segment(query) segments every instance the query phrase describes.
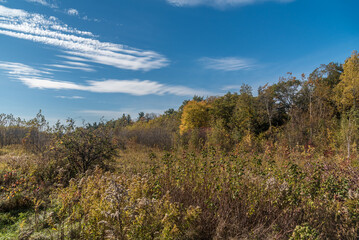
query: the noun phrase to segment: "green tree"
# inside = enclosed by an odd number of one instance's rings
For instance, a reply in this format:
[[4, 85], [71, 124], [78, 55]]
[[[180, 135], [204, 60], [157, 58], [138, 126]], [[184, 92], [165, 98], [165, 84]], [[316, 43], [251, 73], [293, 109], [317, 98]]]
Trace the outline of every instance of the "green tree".
[[238, 99], [238, 94], [236, 93], [233, 94], [229, 92], [225, 95], [223, 97], [219, 97], [214, 99], [211, 105], [211, 113], [213, 116], [213, 123], [220, 119], [220, 121], [224, 127], [228, 130], [233, 129], [233, 115], [235, 111]]
[[293, 108], [295, 106], [297, 99], [297, 95], [301, 85], [301, 82], [296, 77], [292, 76], [292, 73], [288, 73], [288, 77], [284, 77], [280, 78], [279, 82], [273, 85], [272, 86], [274, 93], [275, 99], [279, 104], [280, 106], [285, 112], [287, 114], [291, 117]]
[[139, 112], [138, 115], [138, 121], [140, 121], [144, 119], [145, 113], [143, 112]]
[[258, 130], [257, 125], [257, 114], [256, 107], [257, 103], [255, 98], [252, 93], [252, 88], [248, 85], [243, 84], [241, 88], [236, 107], [234, 114], [234, 120], [237, 129], [236, 133], [240, 135], [236, 137], [241, 138], [246, 135], [253, 133]]

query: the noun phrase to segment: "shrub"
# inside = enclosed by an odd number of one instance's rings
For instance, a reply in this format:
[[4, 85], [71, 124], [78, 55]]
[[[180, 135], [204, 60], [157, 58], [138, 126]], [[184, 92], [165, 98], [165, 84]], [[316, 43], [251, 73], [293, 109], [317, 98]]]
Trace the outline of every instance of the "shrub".
[[69, 167], [68, 171], [73, 171], [74, 174], [83, 173], [97, 165], [103, 168], [107, 168], [109, 164], [116, 154], [117, 150], [115, 145], [112, 141], [110, 137], [101, 129], [92, 130], [88, 130], [81, 128], [77, 128], [72, 132], [67, 134], [60, 138], [55, 144], [54, 149], [55, 157], [64, 161]]

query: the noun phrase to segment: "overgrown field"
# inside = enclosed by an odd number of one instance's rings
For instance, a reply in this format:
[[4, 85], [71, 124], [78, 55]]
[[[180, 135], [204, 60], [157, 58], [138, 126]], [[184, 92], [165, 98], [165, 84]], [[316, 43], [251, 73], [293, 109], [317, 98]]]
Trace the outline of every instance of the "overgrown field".
[[309, 149], [297, 149], [291, 152], [287, 149], [269, 148], [263, 153], [236, 151], [226, 153], [208, 147], [199, 152], [185, 150], [165, 151], [134, 145], [119, 151], [115, 162], [111, 162], [111, 169], [105, 170], [95, 167], [70, 180], [64, 168], [52, 169], [37, 156], [21, 152], [17, 149], [3, 149], [1, 159], [0, 239], [210, 239], [356, 239], [358, 235], [359, 215], [358, 168], [355, 163], [334, 156], [326, 157], [317, 155]]
[[254, 96], [250, 87], [244, 84], [239, 92], [208, 98], [194, 96], [192, 100], [186, 100], [177, 110], [169, 109], [162, 115], [140, 113], [135, 121], [128, 114], [113, 120], [79, 126], [70, 118], [65, 126], [59, 122], [50, 127], [41, 112], [33, 119], [27, 121], [0, 113], [0, 239], [118, 239], [122, 240], [141, 239], [330, 239], [359, 239], [359, 54], [354, 51], [344, 64], [331, 63], [317, 68], [308, 78], [303, 75], [301, 81], [291, 75], [270, 86], [266, 85], [258, 89], [258, 94]]

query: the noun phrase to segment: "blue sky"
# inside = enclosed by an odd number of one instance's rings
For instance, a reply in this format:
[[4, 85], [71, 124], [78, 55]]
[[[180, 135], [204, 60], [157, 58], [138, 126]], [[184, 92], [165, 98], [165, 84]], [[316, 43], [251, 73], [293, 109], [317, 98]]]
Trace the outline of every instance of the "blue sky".
[[161, 113], [170, 108], [178, 108], [185, 99], [195, 96], [223, 95], [228, 91], [237, 91], [243, 83], [251, 85], [255, 91], [261, 85], [276, 82], [279, 77], [291, 72], [298, 76], [302, 73], [308, 74], [321, 64], [344, 61], [359, 45], [359, 2], [355, 0], [342, 1], [336, 0], [127, 0], [108, 0], [104, 1], [86, 0], [0, 0], [0, 112], [9, 113], [25, 118], [33, 117], [41, 109], [50, 122], [71, 117], [76, 120], [97, 121], [103, 116], [108, 120], [129, 113], [135, 118], [139, 111]]

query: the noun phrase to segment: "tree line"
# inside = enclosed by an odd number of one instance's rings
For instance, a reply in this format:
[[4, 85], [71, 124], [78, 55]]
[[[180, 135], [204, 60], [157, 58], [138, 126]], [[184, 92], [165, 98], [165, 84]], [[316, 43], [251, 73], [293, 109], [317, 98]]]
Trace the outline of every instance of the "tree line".
[[[131, 142], [167, 149], [179, 147], [190, 147], [199, 149], [207, 145], [230, 151], [239, 146], [257, 151], [263, 150], [267, 145], [280, 144], [293, 148], [297, 146], [314, 147], [326, 154], [330, 154], [335, 151], [342, 151], [349, 159], [355, 151], [358, 142], [359, 98], [359, 55], [355, 50], [344, 64], [334, 63], [324, 64], [317, 68], [308, 76], [303, 75], [298, 78], [289, 73], [274, 84], [267, 84], [258, 88], [256, 94], [248, 84], [242, 85], [238, 92], [229, 92], [223, 96], [215, 96], [205, 97], [195, 96], [190, 100], [185, 100], [177, 110], [169, 109], [161, 115], [140, 112], [137, 119], [132, 119], [130, 115], [123, 114], [120, 118], [107, 121], [83, 124], [82, 129], [93, 129], [105, 128], [122, 147]], [[4, 114], [0, 115], [0, 146], [12, 144], [27, 144], [35, 145], [40, 150], [51, 134], [62, 134], [75, 126], [72, 119], [68, 120], [68, 126], [63, 125], [59, 122], [51, 128], [40, 111], [35, 118], [27, 121]]]

